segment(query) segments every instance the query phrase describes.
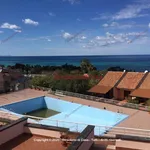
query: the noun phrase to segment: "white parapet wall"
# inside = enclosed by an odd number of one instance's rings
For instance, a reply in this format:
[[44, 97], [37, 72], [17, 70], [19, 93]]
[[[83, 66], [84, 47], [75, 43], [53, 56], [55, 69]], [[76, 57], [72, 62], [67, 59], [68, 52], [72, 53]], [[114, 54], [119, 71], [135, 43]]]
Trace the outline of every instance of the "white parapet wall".
[[24, 126], [27, 122], [27, 118], [22, 118], [18, 120], [13, 122], [14, 123], [12, 123], [0, 128], [0, 145], [5, 143], [24, 133]]

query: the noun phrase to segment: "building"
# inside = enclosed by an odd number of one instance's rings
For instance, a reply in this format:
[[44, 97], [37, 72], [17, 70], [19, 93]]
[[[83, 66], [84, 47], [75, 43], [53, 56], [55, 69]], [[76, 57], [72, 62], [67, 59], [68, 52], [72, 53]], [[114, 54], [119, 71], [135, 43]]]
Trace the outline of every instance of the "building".
[[0, 70], [0, 93], [2, 93], [6, 92], [19, 90], [24, 89], [28, 87], [29, 87], [29, 83], [28, 79], [24, 77], [24, 75], [20, 73], [20, 72], [16, 70], [8, 69], [1, 67]]
[[107, 98], [113, 98], [118, 100], [122, 100], [127, 99], [133, 97], [139, 97], [145, 99], [145, 98], [148, 99], [150, 98], [150, 73], [146, 72], [148, 71], [142, 72], [125, 72], [127, 71], [122, 72], [118, 72], [108, 71], [108, 72], [98, 84], [91, 88], [88, 92], [92, 93], [97, 96], [101, 96]]
[[[54, 150], [82, 150], [90, 150], [90, 149], [93, 145], [94, 141], [90, 140], [94, 138], [94, 126], [88, 126], [80, 133], [74, 133], [70, 132], [68, 128], [57, 127], [53, 126], [49, 126], [32, 123], [29, 123], [28, 118], [20, 118], [20, 119], [13, 121], [12, 121], [8, 124], [4, 125], [0, 127], [0, 149], [3, 150], [8, 150], [13, 149], [18, 150], [22, 149], [26, 150], [30, 149], [47, 150], [49, 149]], [[83, 140], [85, 139], [89, 139], [88, 145], [87, 142]], [[76, 141], [72, 142], [72, 140], [73, 139]], [[65, 141], [61, 141], [62, 138]], [[79, 139], [83, 139], [82, 141]]]
[[123, 100], [129, 97], [131, 93], [132, 92], [139, 87], [141, 83], [142, 83], [144, 78], [147, 74], [148, 73], [138, 72], [127, 72], [125, 76], [123, 78], [114, 89], [114, 94], [113, 94], [115, 99], [122, 100]]
[[8, 73], [4, 73], [0, 72], [0, 93], [7, 92], [9, 91], [10, 87], [11, 78], [9, 74]]
[[139, 97], [145, 99], [150, 99], [150, 74], [149, 72], [141, 84], [137, 89], [132, 92], [131, 92], [130, 96], [135, 97]]
[[123, 77], [125, 73], [126, 72], [118, 72], [108, 71], [107, 73], [99, 83], [95, 86], [91, 88], [88, 92], [92, 93], [96, 95], [102, 96], [108, 98], [113, 98], [113, 89], [116, 85]]

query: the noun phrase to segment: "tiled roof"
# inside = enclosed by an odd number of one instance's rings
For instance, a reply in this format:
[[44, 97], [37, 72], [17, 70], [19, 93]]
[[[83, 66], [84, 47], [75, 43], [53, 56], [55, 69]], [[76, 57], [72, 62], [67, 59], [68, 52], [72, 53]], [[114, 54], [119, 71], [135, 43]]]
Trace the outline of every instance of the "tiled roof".
[[136, 97], [149, 98], [150, 98], [150, 89], [137, 89], [133, 91], [130, 95]]
[[103, 86], [107, 86], [114, 87], [115, 85], [120, 79], [124, 73], [125, 72], [117, 72], [109, 71], [98, 84], [99, 85]]
[[136, 88], [139, 83], [142, 79], [144, 75], [144, 73], [136, 72], [128, 72], [125, 76], [120, 82], [117, 87], [117, 88], [124, 89], [132, 90]]
[[96, 93], [105, 94], [113, 87], [105, 86], [101, 86], [97, 85], [93, 87], [87, 92]]
[[150, 89], [150, 73], [148, 73], [148, 74], [142, 83], [139, 88], [142, 89]]
[[146, 98], [150, 98], [150, 73], [148, 73], [148, 74], [144, 80], [141, 84], [138, 89], [134, 90], [131, 94], [131, 96], [140, 97]]
[[105, 94], [115, 86], [115, 85], [121, 78], [124, 73], [125, 72], [115, 72], [109, 71], [97, 85], [91, 88], [88, 92], [97, 93]]

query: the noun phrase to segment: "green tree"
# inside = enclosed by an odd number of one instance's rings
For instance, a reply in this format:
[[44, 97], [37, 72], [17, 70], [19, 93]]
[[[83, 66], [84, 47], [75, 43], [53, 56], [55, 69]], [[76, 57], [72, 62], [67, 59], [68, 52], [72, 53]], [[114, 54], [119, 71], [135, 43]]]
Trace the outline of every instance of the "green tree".
[[91, 71], [96, 70], [96, 68], [92, 65], [88, 59], [83, 59], [80, 64], [81, 71], [84, 73], [87, 73]]

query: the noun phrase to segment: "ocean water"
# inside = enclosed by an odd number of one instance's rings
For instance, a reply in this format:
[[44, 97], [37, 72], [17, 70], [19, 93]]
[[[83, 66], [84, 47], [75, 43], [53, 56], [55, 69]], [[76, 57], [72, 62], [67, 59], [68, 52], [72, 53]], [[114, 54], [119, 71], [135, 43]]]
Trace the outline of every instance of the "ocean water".
[[80, 65], [81, 60], [85, 58], [90, 60], [93, 65], [97, 67], [97, 69], [101, 70], [106, 69], [110, 67], [118, 66], [122, 67], [126, 69], [131, 69], [137, 71], [142, 71], [149, 70], [150, 72], [150, 55], [113, 55], [109, 56], [25, 56], [19, 57], [21, 56], [15, 57], [17, 56], [0, 56], [0, 62], [1, 66], [2, 64], [7, 66], [8, 65], [13, 65], [17, 63], [25, 64], [36, 65], [38, 64], [43, 66], [48, 65], [56, 66], [58, 65], [62, 65], [66, 63], [71, 64], [78, 66]]

